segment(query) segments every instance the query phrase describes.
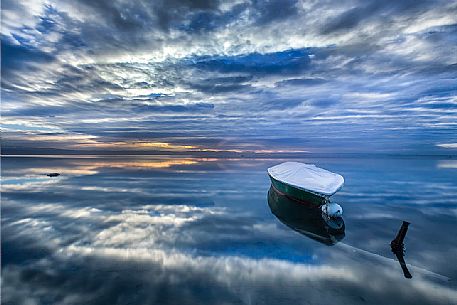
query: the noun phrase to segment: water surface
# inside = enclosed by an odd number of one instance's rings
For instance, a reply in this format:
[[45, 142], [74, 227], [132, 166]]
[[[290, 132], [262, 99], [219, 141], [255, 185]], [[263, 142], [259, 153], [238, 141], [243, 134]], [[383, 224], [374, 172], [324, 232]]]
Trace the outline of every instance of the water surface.
[[[7, 304], [457, 304], [457, 160], [435, 158], [341, 158], [303, 159], [297, 161], [313, 163], [343, 175], [346, 181], [345, 187], [332, 198], [344, 208], [344, 229], [330, 242], [323, 242], [305, 233], [311, 231], [325, 233], [328, 228], [306, 217], [296, 219], [276, 217], [268, 201], [269, 180], [265, 169], [284, 160], [171, 158], [165, 157], [105, 157], [15, 158], [2, 158], [2, 303]], [[412, 278], [405, 278], [399, 263], [389, 246], [403, 221], [411, 222], [405, 241], [406, 246], [405, 259]], [[46, 177], [49, 172], [60, 172], [59, 177]]]

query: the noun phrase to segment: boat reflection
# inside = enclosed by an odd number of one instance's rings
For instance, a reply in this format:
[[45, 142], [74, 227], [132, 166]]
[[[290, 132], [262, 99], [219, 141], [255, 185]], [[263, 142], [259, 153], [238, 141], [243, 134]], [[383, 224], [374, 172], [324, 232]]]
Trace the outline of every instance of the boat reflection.
[[292, 229], [308, 237], [326, 245], [330, 246], [335, 244], [343, 239], [345, 235], [345, 225], [342, 217], [332, 218], [323, 215], [320, 208], [301, 202], [293, 200], [278, 191], [272, 186], [271, 186], [268, 192], [268, 204], [273, 214], [283, 223]]

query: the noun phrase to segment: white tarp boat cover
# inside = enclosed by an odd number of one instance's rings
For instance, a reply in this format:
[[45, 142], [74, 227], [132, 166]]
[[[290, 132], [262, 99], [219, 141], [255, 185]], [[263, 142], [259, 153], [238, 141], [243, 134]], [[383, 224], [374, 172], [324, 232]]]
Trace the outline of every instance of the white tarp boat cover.
[[296, 162], [285, 162], [267, 169], [270, 176], [279, 181], [303, 190], [309, 191], [327, 196], [331, 196], [343, 186], [344, 182], [344, 178], [340, 175], [315, 166], [314, 164], [308, 164]]

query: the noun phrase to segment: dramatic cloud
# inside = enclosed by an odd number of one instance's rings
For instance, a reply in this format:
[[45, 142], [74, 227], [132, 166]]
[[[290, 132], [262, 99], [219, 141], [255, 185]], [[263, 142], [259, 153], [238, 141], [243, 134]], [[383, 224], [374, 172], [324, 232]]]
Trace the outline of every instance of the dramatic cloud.
[[[194, 150], [267, 151], [290, 150], [321, 152], [357, 152], [361, 151], [430, 153], [444, 151], [439, 144], [456, 142], [457, 96], [455, 81], [457, 73], [457, 4], [447, 1], [345, 1], [336, 3], [327, 1], [132, 1], [36, 1], [32, 4], [21, 1], [3, 1], [2, 8], [2, 125], [5, 152], [34, 151], [38, 148], [76, 150], [86, 149], [73, 140], [75, 136], [91, 139], [94, 149], [113, 143], [158, 142], [176, 146], [192, 146]], [[59, 137], [59, 141], [42, 140], [44, 135]]]

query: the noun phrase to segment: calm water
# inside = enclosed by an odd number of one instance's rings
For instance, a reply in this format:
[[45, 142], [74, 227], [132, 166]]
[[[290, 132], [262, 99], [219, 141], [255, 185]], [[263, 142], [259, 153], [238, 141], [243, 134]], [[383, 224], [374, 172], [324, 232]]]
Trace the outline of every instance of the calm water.
[[[268, 196], [270, 184], [265, 169], [284, 160], [228, 160], [154, 157], [111, 157], [107, 158], [2, 158], [2, 303], [10, 304], [457, 304], [457, 161], [432, 158], [371, 159], [367, 158], [304, 159], [299, 161], [312, 163], [342, 174], [346, 180], [344, 188], [332, 199], [344, 208], [344, 227], [335, 234], [315, 212], [311, 218], [301, 213], [307, 209], [295, 206], [283, 198]], [[390, 249], [390, 242], [395, 236], [403, 220], [411, 223], [405, 239], [405, 260], [412, 278], [405, 278], [399, 263]], [[50, 172], [60, 172], [61, 176], [52, 178], [45, 176]], [[316, 237], [323, 236], [332, 242], [319, 242]]]

